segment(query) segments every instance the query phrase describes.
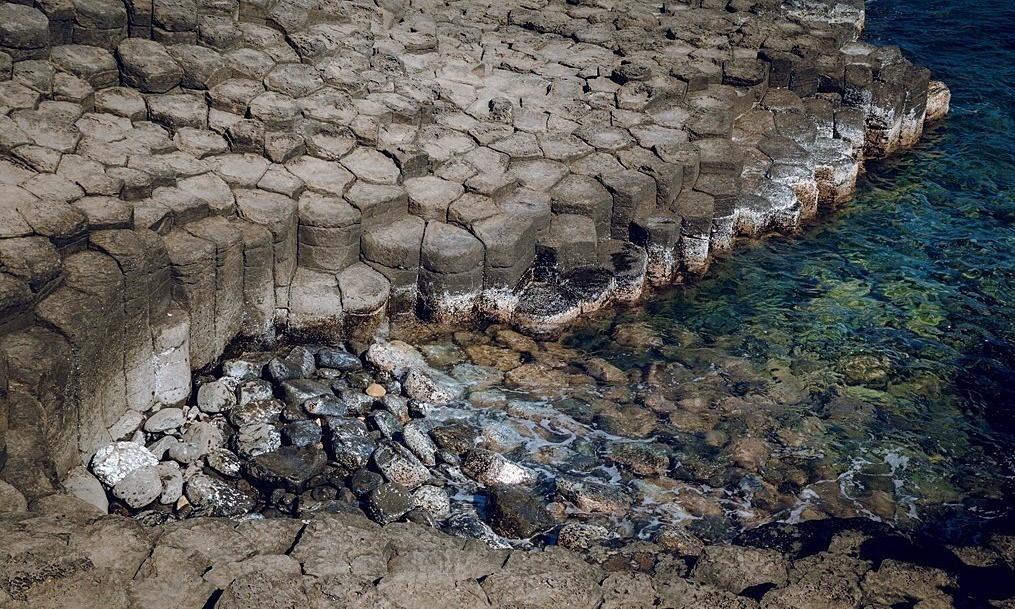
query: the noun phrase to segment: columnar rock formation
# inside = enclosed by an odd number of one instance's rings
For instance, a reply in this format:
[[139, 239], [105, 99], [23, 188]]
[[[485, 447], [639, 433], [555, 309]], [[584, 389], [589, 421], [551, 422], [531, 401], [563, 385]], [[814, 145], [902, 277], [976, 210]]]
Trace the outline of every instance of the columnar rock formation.
[[213, 363], [236, 336], [271, 338], [277, 329], [365, 339], [388, 314], [407, 311], [445, 322], [486, 315], [538, 331], [614, 300], [636, 300], [647, 286], [667, 284], [704, 271], [713, 252], [731, 247], [734, 238], [788, 228], [851, 195], [864, 156], [881, 156], [918, 139], [925, 119], [946, 109], [947, 92], [893, 49], [856, 42], [863, 20], [862, 3], [806, 2], [559, 2], [254, 0], [40, 0], [33, 5], [0, 3], [0, 439], [2, 475], [31, 497], [44, 495], [99, 446], [119, 438], [140, 413], [183, 401], [190, 393], [190, 372]]

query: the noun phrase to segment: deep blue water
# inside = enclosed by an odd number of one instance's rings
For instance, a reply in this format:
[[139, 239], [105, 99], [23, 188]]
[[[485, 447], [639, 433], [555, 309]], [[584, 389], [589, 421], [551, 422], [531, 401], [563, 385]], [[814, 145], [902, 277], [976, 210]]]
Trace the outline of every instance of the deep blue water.
[[[646, 321], [672, 343], [690, 333], [713, 358], [725, 354], [755, 363], [759, 371], [780, 367], [809, 392], [794, 415], [780, 419], [791, 428], [799, 418], [813, 415], [823, 420], [819, 451], [824, 473], [851, 500], [864, 494], [878, 476], [890, 480], [879, 487], [898, 506], [896, 522], [935, 530], [954, 539], [969, 538], [983, 522], [1010, 519], [1015, 500], [1015, 202], [1015, 4], [1009, 0], [878, 0], [868, 3], [866, 40], [882, 45], [897, 44], [914, 63], [931, 68], [934, 79], [945, 80], [952, 92], [950, 117], [927, 130], [920, 144], [885, 161], [869, 164], [854, 201], [795, 236], [775, 238], [735, 252], [693, 285], [679, 287], [634, 311], [624, 312], [616, 323]], [[627, 353], [604, 340], [601, 328], [573, 337], [571, 341], [628, 366], [648, 365], [646, 354]], [[843, 405], [854, 410], [870, 409], [869, 417], [836, 417], [833, 410]], [[875, 499], [857, 499], [858, 513], [874, 514]], [[847, 373], [859, 363], [875, 371], [869, 378]]]

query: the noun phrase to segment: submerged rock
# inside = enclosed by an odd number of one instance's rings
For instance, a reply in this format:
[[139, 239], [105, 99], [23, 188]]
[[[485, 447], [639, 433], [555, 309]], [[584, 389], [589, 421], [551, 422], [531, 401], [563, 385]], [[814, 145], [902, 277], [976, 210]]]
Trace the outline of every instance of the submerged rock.
[[487, 507], [488, 519], [493, 530], [499, 534], [509, 538], [528, 538], [551, 529], [556, 525], [556, 521], [538, 498], [528, 490], [516, 487], [496, 487], [487, 492]]
[[468, 453], [463, 463], [462, 470], [465, 474], [477, 481], [488, 486], [505, 485], [532, 484], [535, 480], [535, 474], [527, 468], [512, 462], [502, 455], [485, 449], [475, 448]]

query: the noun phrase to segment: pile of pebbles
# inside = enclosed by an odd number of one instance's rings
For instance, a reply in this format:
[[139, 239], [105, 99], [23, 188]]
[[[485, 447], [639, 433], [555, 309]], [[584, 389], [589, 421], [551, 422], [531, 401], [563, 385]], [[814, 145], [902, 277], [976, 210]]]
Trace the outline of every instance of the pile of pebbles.
[[[157, 409], [142, 422], [131, 440], [113, 442], [96, 451], [90, 469], [108, 491], [112, 507], [151, 524], [195, 516], [260, 517], [305, 517], [317, 512], [363, 513], [378, 523], [409, 521], [435, 526], [460, 537], [481, 539], [497, 547], [560, 539], [581, 547], [590, 535], [608, 535], [601, 527], [573, 522], [562, 529], [535, 487], [543, 476], [497, 452], [477, 446], [481, 432], [451, 420], [447, 426], [429, 413], [461, 400], [466, 388], [463, 383], [429, 366], [419, 350], [400, 341], [371, 344], [361, 358], [341, 348], [297, 346], [283, 357], [258, 352], [223, 361], [215, 376], [198, 376], [189, 405]], [[581, 481], [563, 481], [578, 504], [589, 499]], [[464, 487], [484, 495], [478, 503], [473, 494], [457, 492]], [[589, 488], [590, 497], [603, 489]], [[483, 518], [473, 505], [480, 503]]]

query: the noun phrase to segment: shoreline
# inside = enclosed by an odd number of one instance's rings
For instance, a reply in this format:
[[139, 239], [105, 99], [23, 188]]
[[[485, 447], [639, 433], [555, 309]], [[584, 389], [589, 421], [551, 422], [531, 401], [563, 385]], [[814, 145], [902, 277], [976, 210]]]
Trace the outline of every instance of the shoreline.
[[[63, 491], [69, 472], [82, 472], [97, 448], [138, 434], [145, 419], [191, 400], [191, 371], [216, 365], [238, 336], [267, 341], [299, 334], [366, 349], [393, 313], [415, 310], [423, 324], [508, 323], [533, 335], [550, 335], [581, 316], [705, 273], [714, 256], [770, 232], [789, 232], [851, 196], [864, 161], [916, 142], [926, 122], [946, 114], [948, 89], [890, 49], [843, 41], [863, 28], [863, 7], [813, 4], [774, 19], [764, 3], [622, 15], [603, 30], [611, 6], [501, 8], [476, 31], [433, 28], [406, 5], [359, 6], [321, 29], [311, 24], [321, 9], [241, 2], [238, 11], [202, 3], [194, 26], [129, 13], [121, 32], [117, 1], [88, 17], [12, 9], [0, 45], [12, 61], [4, 94], [3, 152], [5, 299], [0, 324], [0, 492], [3, 507], [1, 552], [15, 559], [0, 571], [0, 599], [15, 606], [67, 606], [104, 597], [113, 607], [228, 607], [302, 604], [497, 606], [832, 606], [985, 603], [1015, 594], [1001, 583], [971, 592], [968, 583], [1012, 574], [1011, 537], [999, 532], [976, 549], [938, 546], [897, 531], [856, 532], [874, 525], [830, 521], [806, 553], [759, 539], [703, 549], [682, 538], [590, 546], [578, 558], [560, 549], [502, 552], [399, 524], [382, 527], [340, 515], [275, 521], [192, 520], [143, 529], [127, 518], [99, 515]], [[656, 28], [669, 17], [667, 39], [692, 51], [662, 78], [624, 29]], [[215, 58], [230, 54], [251, 61], [269, 58], [257, 104], [235, 79], [257, 81], [234, 58], [224, 74]], [[548, 82], [545, 96], [575, 96], [586, 114], [549, 102], [542, 128], [529, 103], [540, 82]], [[708, 35], [752, 37], [775, 22], [783, 32], [714, 54]], [[567, 59], [560, 38], [601, 60], [600, 50], [615, 46], [612, 69]], [[366, 57], [364, 85], [335, 60], [338, 46]], [[419, 76], [433, 54], [454, 57], [436, 85]], [[243, 30], [260, 48], [226, 42], [229, 18], [261, 27]], [[503, 98], [505, 71], [515, 75], [525, 96]], [[804, 535], [805, 524], [763, 526], [772, 535]], [[198, 548], [210, 538], [223, 543], [219, 553]], [[369, 38], [349, 34], [348, 24], [371, 29]], [[485, 102], [473, 80], [497, 93]], [[565, 67], [586, 83], [579, 94]], [[933, 545], [933, 561], [912, 558]], [[486, 47], [477, 60], [466, 45]]]

